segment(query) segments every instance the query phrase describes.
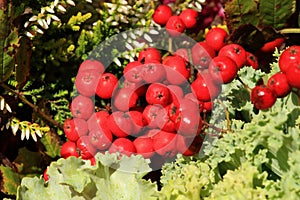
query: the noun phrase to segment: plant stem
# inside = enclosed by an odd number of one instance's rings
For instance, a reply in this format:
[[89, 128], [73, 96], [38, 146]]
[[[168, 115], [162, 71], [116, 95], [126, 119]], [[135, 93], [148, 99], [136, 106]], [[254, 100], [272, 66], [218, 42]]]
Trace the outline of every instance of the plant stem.
[[173, 44], [172, 39], [170, 36], [168, 39], [168, 51], [172, 53], [173, 51], [173, 49], [172, 42]]
[[246, 84], [241, 80], [239, 76], [237, 76], [237, 80], [243, 84], [243, 85], [250, 94], [252, 90], [247, 84]]
[[224, 104], [221, 99], [218, 99], [218, 101], [225, 110], [225, 113], [227, 125], [227, 130], [230, 131], [231, 131], [231, 127], [230, 114], [228, 110], [228, 107], [224, 105]]
[[26, 104], [32, 108], [34, 112], [36, 112], [39, 116], [53, 125], [63, 130], [63, 124], [60, 123], [54, 120], [49, 116], [43, 112], [40, 108], [29, 101], [20, 93], [19, 92], [12, 89], [10, 87], [3, 83], [1, 83], [1, 87], [2, 87], [8, 91], [17, 95], [17, 96], [22, 102]]
[[280, 32], [278, 33], [285, 34], [292, 34], [290, 33], [300, 34], [300, 28], [286, 28], [278, 31]]
[[209, 122], [203, 121], [202, 120], [203, 125], [204, 125], [213, 129], [217, 131], [218, 132], [222, 133], [226, 133], [231, 130], [225, 130], [217, 127], [213, 125], [208, 123]]

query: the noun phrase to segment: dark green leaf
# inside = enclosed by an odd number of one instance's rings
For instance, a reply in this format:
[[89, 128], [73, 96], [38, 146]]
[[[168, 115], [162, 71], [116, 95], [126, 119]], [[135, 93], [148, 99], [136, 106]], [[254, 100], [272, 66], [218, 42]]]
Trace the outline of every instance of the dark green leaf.
[[57, 135], [57, 134], [51, 132], [47, 132], [41, 139], [41, 143], [42, 142], [46, 150], [45, 153], [49, 156], [53, 158], [57, 157], [55, 156], [60, 156], [60, 146], [59, 139]]
[[10, 10], [7, 5], [2, 5], [1, 9], [0, 10], [0, 81], [4, 81], [8, 79], [12, 72], [14, 68], [14, 50], [16, 44], [17, 46], [18, 42], [18, 34], [16, 30], [15, 31], [11, 31], [10, 22], [11, 18], [10, 17]]
[[18, 43], [18, 35], [16, 31], [14, 31], [10, 33], [7, 38], [4, 39], [0, 38], [0, 81], [4, 81], [8, 79], [14, 69], [14, 55], [15, 45], [19, 44]]
[[275, 28], [275, 29], [279, 29], [284, 27], [287, 21], [291, 16], [294, 13], [296, 4], [296, 0], [261, 0], [260, 3], [259, 9], [260, 15], [259, 14], [260, 21], [263, 26], [271, 26]]

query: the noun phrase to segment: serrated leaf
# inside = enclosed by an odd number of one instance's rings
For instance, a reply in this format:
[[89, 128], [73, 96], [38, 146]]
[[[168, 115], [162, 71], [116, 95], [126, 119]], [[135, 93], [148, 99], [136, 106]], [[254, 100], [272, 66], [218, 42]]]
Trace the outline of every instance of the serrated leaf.
[[265, 26], [271, 26], [275, 28], [275, 29], [279, 29], [283, 27], [287, 21], [295, 11], [296, 0], [261, 0], [260, 2], [259, 9], [260, 13], [259, 17], [262, 25]]
[[17, 50], [16, 57], [15, 55], [16, 63], [16, 75], [17, 87], [20, 91], [24, 85], [28, 76], [29, 76], [30, 66], [30, 62], [32, 53], [31, 42], [27, 37], [22, 37], [19, 42], [19, 47]]
[[53, 132], [49, 132], [44, 135], [43, 136], [40, 140], [44, 146], [46, 150], [45, 153], [49, 156], [53, 158], [60, 156], [60, 144], [59, 139], [57, 135], [58, 134], [51, 133]]
[[19, 175], [15, 172], [12, 169], [12, 168], [1, 165], [0, 168], [0, 175], [1, 179], [0, 180], [1, 192], [2, 192], [9, 195], [16, 195], [17, 193], [17, 189], [20, 184], [21, 181]]

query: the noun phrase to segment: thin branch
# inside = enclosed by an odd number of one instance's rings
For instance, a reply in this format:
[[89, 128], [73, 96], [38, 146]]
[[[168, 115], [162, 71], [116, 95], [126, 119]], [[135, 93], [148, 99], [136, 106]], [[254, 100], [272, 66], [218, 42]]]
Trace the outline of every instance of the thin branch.
[[63, 130], [63, 124], [60, 123], [56, 121], [46, 114], [40, 108], [29, 101], [23, 95], [16, 91], [10, 88], [10, 87], [3, 83], [0, 84], [4, 89], [5, 89], [10, 92], [16, 94], [19, 99], [26, 104], [32, 108], [34, 112], [35, 112], [42, 118], [53, 125]]

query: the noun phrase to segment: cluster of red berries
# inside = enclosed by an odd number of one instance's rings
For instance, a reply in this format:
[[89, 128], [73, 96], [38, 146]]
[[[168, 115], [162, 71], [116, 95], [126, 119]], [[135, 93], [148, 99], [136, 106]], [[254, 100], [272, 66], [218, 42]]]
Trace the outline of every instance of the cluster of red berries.
[[[178, 55], [170, 55], [162, 59], [161, 53], [155, 48], [148, 47], [140, 52], [137, 60], [130, 62], [124, 67], [123, 76], [119, 79], [113, 74], [108, 72], [104, 72], [104, 68], [100, 61], [92, 60], [86, 60], [81, 65], [75, 83], [78, 94], [72, 101], [70, 108], [74, 118], [65, 120], [64, 127], [64, 131], [68, 141], [62, 145], [61, 152], [61, 156], [65, 158], [72, 156], [80, 156], [84, 159], [93, 159], [93, 156], [99, 151], [112, 153], [117, 152], [129, 156], [133, 154], [139, 154], [146, 158], [163, 159], [174, 157], [178, 152], [188, 156], [197, 153], [200, 149], [202, 142], [202, 138], [200, 134], [202, 127], [202, 114], [211, 110], [212, 106], [212, 102], [200, 102], [194, 94], [189, 86], [188, 80], [190, 73], [185, 59]], [[112, 106], [107, 110], [100, 110], [96, 112], [92, 97], [96, 94], [96, 98], [110, 100]]]
[[187, 29], [191, 29], [196, 27], [197, 23], [198, 12], [196, 10], [192, 9], [186, 9], [184, 10], [178, 15], [173, 14], [172, 8], [166, 4], [161, 4], [156, 8], [152, 17], [154, 22], [160, 25], [161, 26], [165, 26], [169, 34], [173, 36], [178, 36], [182, 33]]
[[[221, 93], [221, 85], [231, 82], [236, 76], [239, 69], [243, 66], [253, 61], [253, 57], [249, 57], [247, 51], [237, 44], [227, 44], [225, 39], [229, 36], [226, 31], [220, 28], [212, 28], [206, 35], [206, 40], [197, 43], [190, 49], [182, 48], [173, 53], [168, 52], [164, 56], [158, 49], [151, 47], [143, 49], [139, 54], [137, 59], [128, 63], [123, 69], [123, 77], [117, 78], [114, 74], [107, 72], [101, 62], [96, 60], [86, 60], [80, 66], [76, 77], [75, 84], [78, 94], [72, 101], [70, 108], [74, 118], [65, 120], [64, 129], [68, 141], [62, 145], [61, 156], [65, 158], [71, 156], [80, 156], [84, 159], [92, 159], [97, 152], [107, 152], [111, 153], [118, 152], [126, 155], [139, 154], [146, 158], [162, 160], [172, 158], [178, 153], [188, 156], [198, 153], [201, 147], [203, 139], [202, 134], [204, 128], [203, 124], [206, 114], [210, 112], [213, 106], [212, 101]], [[94, 99], [110, 100], [109, 109], [95, 110]]]
[[252, 89], [251, 96], [251, 100], [256, 108], [262, 110], [267, 109], [273, 106], [277, 98], [282, 98], [288, 95], [293, 89], [298, 90], [300, 89], [300, 46], [293, 45], [287, 48], [283, 51], [279, 58], [278, 62], [280, 71], [271, 76], [268, 80], [266, 85], [263, 83], [259, 84]]

